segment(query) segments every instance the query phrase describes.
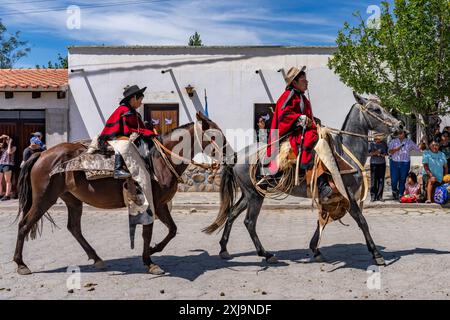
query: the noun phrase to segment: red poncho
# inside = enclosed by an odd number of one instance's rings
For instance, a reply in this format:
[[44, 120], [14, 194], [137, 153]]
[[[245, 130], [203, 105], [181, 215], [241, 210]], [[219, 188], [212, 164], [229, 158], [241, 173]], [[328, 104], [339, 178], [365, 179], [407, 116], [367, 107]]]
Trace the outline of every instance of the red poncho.
[[104, 142], [115, 139], [120, 136], [125, 136], [129, 137], [133, 132], [137, 132], [144, 135], [148, 136], [155, 135], [153, 131], [146, 128], [144, 124], [139, 115], [134, 108], [123, 105], [120, 105], [112, 114], [107, 121], [104, 128], [99, 137], [99, 141], [103, 141]]
[[[318, 139], [317, 128], [314, 122], [310, 101], [297, 90], [286, 90], [277, 101], [276, 108], [273, 115], [268, 144], [267, 155], [271, 156], [272, 151], [277, 152], [276, 148], [277, 142], [271, 147], [270, 142], [282, 137], [287, 133], [294, 128], [299, 116], [305, 115], [313, 121], [312, 126], [306, 130], [302, 148], [301, 165], [304, 167], [308, 165], [312, 160], [312, 151]], [[298, 149], [300, 145], [302, 132], [302, 128], [300, 127], [289, 135], [289, 140], [295, 155], [298, 155]], [[269, 167], [275, 171], [279, 170], [273, 167], [275, 164], [273, 160]], [[276, 133], [276, 129], [278, 129], [278, 136]], [[303, 109], [302, 112], [301, 105]]]

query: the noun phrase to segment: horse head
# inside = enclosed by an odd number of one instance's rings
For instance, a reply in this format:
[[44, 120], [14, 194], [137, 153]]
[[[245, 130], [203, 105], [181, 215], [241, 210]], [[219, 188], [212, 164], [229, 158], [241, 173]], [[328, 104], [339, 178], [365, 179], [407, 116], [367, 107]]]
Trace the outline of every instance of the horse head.
[[389, 112], [380, 105], [380, 101], [373, 99], [368, 99], [361, 96], [354, 92], [353, 93], [356, 101], [359, 105], [359, 107], [367, 123], [369, 129], [377, 132], [384, 133], [393, 133], [398, 130], [403, 128], [402, 122], [397, 119]]
[[[194, 134], [194, 138], [199, 145], [201, 145], [201, 149], [204, 150], [204, 153], [214, 158], [215, 158], [219, 155], [225, 159], [228, 152], [233, 151], [220, 127], [213, 121], [202, 113], [197, 111], [196, 116], [198, 122], [194, 125], [198, 127]], [[201, 136], [199, 133], [199, 127], [201, 130]]]

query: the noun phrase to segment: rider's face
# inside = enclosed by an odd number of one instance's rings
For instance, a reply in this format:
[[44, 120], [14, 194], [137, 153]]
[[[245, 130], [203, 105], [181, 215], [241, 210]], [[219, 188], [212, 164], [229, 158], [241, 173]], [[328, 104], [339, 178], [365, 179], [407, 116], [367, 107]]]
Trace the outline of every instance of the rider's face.
[[294, 88], [303, 92], [305, 92], [308, 88], [308, 79], [307, 81], [305, 74], [298, 79], [298, 81], [294, 80], [292, 83], [292, 84]]
[[130, 104], [133, 108], [138, 109], [142, 104], [143, 99], [144, 97], [142, 96], [137, 99], [135, 98], [137, 97], [134, 97], [130, 100]]

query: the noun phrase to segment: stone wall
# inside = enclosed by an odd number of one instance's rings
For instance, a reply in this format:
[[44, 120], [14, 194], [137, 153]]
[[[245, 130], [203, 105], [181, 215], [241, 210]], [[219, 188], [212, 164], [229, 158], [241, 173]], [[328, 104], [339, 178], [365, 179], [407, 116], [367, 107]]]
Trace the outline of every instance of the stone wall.
[[190, 165], [183, 174], [182, 177], [185, 182], [184, 184], [179, 184], [178, 190], [184, 192], [216, 192], [220, 191], [220, 178], [222, 169], [220, 168], [215, 170], [207, 169], [200, 168], [193, 165]]

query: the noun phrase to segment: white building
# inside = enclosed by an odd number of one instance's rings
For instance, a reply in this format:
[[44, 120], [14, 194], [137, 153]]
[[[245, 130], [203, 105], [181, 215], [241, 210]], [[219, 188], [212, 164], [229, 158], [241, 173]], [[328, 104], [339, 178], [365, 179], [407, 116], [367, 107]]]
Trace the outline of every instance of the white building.
[[[355, 103], [352, 93], [327, 66], [328, 58], [335, 52], [335, 47], [139, 47], [120, 47], [98, 46], [86, 47], [73, 46], [69, 48], [69, 121], [70, 125], [69, 136], [70, 141], [96, 136], [102, 129], [105, 121], [118, 105], [125, 86], [135, 84], [141, 87], [147, 86], [142, 114], [146, 120], [158, 123], [157, 128], [163, 131], [194, 120], [196, 111], [203, 111], [205, 107], [205, 88], [207, 93], [209, 117], [223, 129], [254, 129], [256, 115], [266, 114], [269, 107], [275, 103], [284, 90], [285, 86], [283, 75], [291, 66], [306, 66], [310, 89], [310, 96], [315, 116], [321, 118], [324, 124], [334, 127], [340, 127], [350, 107]], [[227, 132], [227, 137], [235, 148], [243, 147], [245, 142], [236, 143]], [[189, 85], [195, 89], [191, 98], [186, 89]]]

